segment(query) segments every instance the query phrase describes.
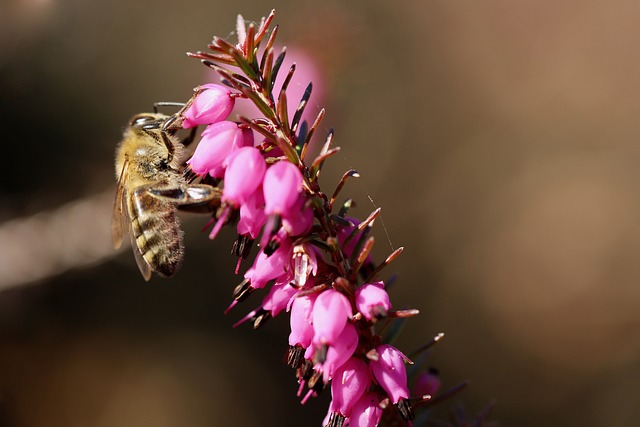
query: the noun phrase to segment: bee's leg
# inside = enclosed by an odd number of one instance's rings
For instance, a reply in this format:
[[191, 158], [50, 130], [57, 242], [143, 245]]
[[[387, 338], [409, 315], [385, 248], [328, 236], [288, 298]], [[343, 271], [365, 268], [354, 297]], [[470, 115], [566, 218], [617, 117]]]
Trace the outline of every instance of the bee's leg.
[[215, 211], [220, 205], [221, 191], [219, 188], [203, 184], [191, 184], [172, 187], [165, 187], [157, 188], [150, 186], [145, 190], [152, 196], [162, 200], [176, 204], [180, 210], [198, 213], [209, 213]]
[[168, 152], [167, 163], [171, 163], [173, 160], [174, 155], [175, 151], [175, 147], [174, 144], [169, 137], [169, 133], [168, 132], [164, 130], [164, 125], [160, 132], [163, 142], [164, 143], [166, 147]]

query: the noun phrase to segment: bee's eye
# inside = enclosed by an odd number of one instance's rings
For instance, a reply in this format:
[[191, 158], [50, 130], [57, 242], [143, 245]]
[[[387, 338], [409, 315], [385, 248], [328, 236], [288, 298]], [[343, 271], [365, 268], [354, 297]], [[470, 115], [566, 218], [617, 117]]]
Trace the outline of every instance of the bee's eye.
[[148, 115], [140, 115], [133, 117], [130, 123], [131, 126], [137, 127], [141, 127], [148, 123], [152, 122], [157, 119], [156, 118], [152, 116]]

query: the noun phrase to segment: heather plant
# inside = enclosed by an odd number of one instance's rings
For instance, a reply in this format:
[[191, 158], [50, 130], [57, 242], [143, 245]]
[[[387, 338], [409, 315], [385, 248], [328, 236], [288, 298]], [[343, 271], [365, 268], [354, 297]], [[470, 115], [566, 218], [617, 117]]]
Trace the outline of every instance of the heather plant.
[[[377, 209], [362, 220], [349, 216], [352, 199], [338, 200], [347, 180], [358, 177], [356, 170], [347, 170], [335, 189], [328, 193], [320, 187], [320, 177], [324, 163], [340, 150], [333, 145], [334, 133], [329, 131], [317, 155], [310, 158], [310, 145], [322, 128], [323, 109], [311, 124], [302, 119], [314, 88], [310, 81], [301, 99], [289, 99], [287, 90], [296, 70], [295, 63], [287, 70], [281, 70], [287, 49], [276, 52], [277, 25], [270, 30], [274, 12], [256, 25], [237, 18], [237, 44], [215, 37], [206, 50], [187, 54], [217, 72], [222, 84], [208, 83], [197, 88], [193, 97], [178, 114], [177, 123], [184, 128], [205, 127], [196, 149], [187, 163], [185, 174], [189, 181], [212, 185], [221, 189], [221, 204], [209, 222], [210, 238], [215, 238], [225, 226], [235, 226], [238, 235], [231, 251], [239, 258], [235, 270], [239, 275], [245, 263], [248, 267], [234, 290], [230, 310], [262, 288], [264, 296], [260, 304], [235, 324], [251, 323], [255, 329], [281, 313], [288, 313], [290, 321], [287, 363], [293, 368], [299, 385], [298, 395], [303, 403], [322, 392], [330, 392], [332, 399], [323, 425], [333, 427], [345, 426], [410, 425], [417, 415], [422, 424], [429, 420], [424, 415], [432, 404], [464, 388], [464, 383], [439, 395], [440, 381], [436, 371], [413, 366], [411, 359], [391, 344], [404, 320], [419, 313], [415, 310], [394, 309], [388, 292], [389, 282], [381, 278], [382, 271], [402, 252], [402, 248], [395, 250], [380, 264], [370, 256], [375, 240], [371, 230], [381, 210]], [[237, 103], [248, 102], [254, 104], [255, 117], [241, 115], [236, 121], [228, 120]], [[419, 358], [441, 338], [441, 333], [411, 355]], [[276, 76], [285, 72], [283, 83], [276, 86]], [[288, 105], [298, 105], [291, 116]]]

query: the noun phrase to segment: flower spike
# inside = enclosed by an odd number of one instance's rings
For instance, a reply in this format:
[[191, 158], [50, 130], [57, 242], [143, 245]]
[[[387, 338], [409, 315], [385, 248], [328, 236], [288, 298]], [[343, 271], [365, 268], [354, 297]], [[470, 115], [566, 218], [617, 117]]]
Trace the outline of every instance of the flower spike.
[[[187, 129], [206, 126], [187, 165], [180, 171], [186, 182], [214, 186], [221, 199], [209, 214], [210, 238], [216, 238], [225, 225], [235, 227], [236, 238], [231, 252], [238, 258], [233, 268], [243, 279], [234, 289], [227, 313], [257, 292], [263, 294], [262, 302], [234, 323], [234, 327], [248, 322], [256, 330], [283, 313], [289, 316], [287, 364], [293, 368], [299, 385], [297, 395], [303, 404], [324, 391], [330, 391], [332, 399], [324, 424], [329, 427], [410, 426], [416, 407], [427, 407], [456, 390], [439, 394], [440, 379], [431, 371], [423, 371], [416, 382], [410, 377], [405, 365], [413, 363], [391, 343], [407, 319], [419, 313], [414, 309], [394, 309], [388, 291], [394, 277], [378, 281], [377, 277], [404, 249], [395, 249], [380, 265], [373, 261], [373, 225], [380, 212], [379, 207], [362, 221], [346, 214], [356, 203], [349, 198], [334, 212], [334, 206], [348, 179], [360, 177], [354, 168], [345, 172], [332, 193], [324, 193], [319, 178], [324, 164], [341, 149], [334, 145], [334, 130], [329, 131], [316, 158], [307, 159], [310, 148], [326, 112], [322, 108], [310, 125], [305, 115], [312, 93], [323, 94], [322, 82], [309, 78], [300, 54], [277, 45], [278, 26], [270, 27], [275, 16], [272, 12], [258, 24], [248, 23], [239, 14], [236, 21], [237, 44], [215, 36], [206, 50], [188, 54], [216, 72], [221, 81], [200, 86], [185, 106], [169, 120], [169, 132]], [[440, 339], [440, 334], [416, 352], [422, 353]], [[287, 69], [286, 77], [277, 78], [281, 69]], [[296, 107], [290, 116], [289, 106]]]

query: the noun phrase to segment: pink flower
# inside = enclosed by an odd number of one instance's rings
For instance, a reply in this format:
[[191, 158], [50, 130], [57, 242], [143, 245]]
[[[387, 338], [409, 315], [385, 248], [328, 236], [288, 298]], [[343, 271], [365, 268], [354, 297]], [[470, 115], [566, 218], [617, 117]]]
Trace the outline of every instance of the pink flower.
[[267, 295], [262, 302], [262, 308], [270, 313], [274, 317], [277, 315], [288, 306], [291, 300], [299, 291], [291, 285], [289, 280], [284, 280], [274, 284]]
[[352, 357], [337, 369], [332, 380], [331, 387], [332, 400], [330, 407], [330, 411], [338, 413], [346, 417], [350, 415], [353, 407], [368, 389], [371, 383], [371, 376], [369, 367], [362, 358]]
[[263, 188], [265, 200], [265, 213], [268, 215], [276, 214], [283, 215], [294, 207], [298, 199], [298, 195], [302, 190], [303, 177], [298, 167], [288, 161], [279, 161], [267, 169], [264, 177]]
[[382, 416], [383, 410], [380, 406], [380, 401], [378, 395], [372, 392], [368, 392], [362, 396], [354, 406], [348, 420], [348, 427], [375, 427], [380, 423]]
[[358, 345], [358, 334], [354, 325], [350, 323], [347, 323], [340, 334], [335, 340], [333, 344], [328, 347], [325, 359], [318, 370], [323, 373], [324, 382], [326, 383], [333, 378], [336, 371], [352, 356]]
[[[254, 328], [259, 328], [269, 319], [276, 316], [287, 307], [290, 301], [299, 290], [290, 285], [290, 281], [286, 274], [281, 277], [279, 281], [272, 286], [269, 292], [262, 301], [262, 305], [249, 313], [233, 325], [236, 327], [244, 323], [249, 320], [253, 320]], [[227, 309], [229, 310], [236, 304], [234, 303]]]
[[234, 151], [241, 147], [253, 145], [253, 135], [251, 131], [247, 129], [240, 129], [236, 123], [228, 121], [221, 121], [208, 126], [202, 134], [202, 138], [193, 155], [187, 162], [195, 173], [199, 175], [204, 175], [208, 173], [217, 178], [221, 178], [223, 169], [230, 154]]
[[375, 348], [378, 356], [377, 360], [370, 360], [369, 364], [376, 380], [389, 396], [393, 404], [397, 404], [400, 399], [405, 399], [409, 397], [407, 382], [407, 375], [405, 365], [406, 356], [392, 345], [384, 344]]
[[290, 319], [291, 332], [289, 336], [289, 345], [294, 346], [299, 345], [303, 348], [308, 348], [311, 344], [313, 336], [312, 313], [313, 305], [318, 294], [309, 294], [294, 298], [291, 306]]
[[245, 273], [244, 277], [250, 281], [252, 288], [257, 289], [262, 288], [270, 281], [279, 278], [290, 269], [290, 263], [293, 249], [290, 241], [286, 239], [281, 244], [276, 251], [269, 256], [261, 251], [256, 258], [253, 266]]
[[251, 147], [243, 147], [238, 149], [232, 160], [230, 162], [225, 173], [223, 195], [222, 200], [237, 207], [246, 202], [260, 186], [266, 169], [266, 164], [261, 153], [257, 148]]
[[388, 293], [384, 289], [384, 284], [381, 280], [370, 284], [366, 284], [356, 290], [356, 306], [358, 310], [368, 321], [378, 317], [381, 314], [383, 314], [391, 308], [391, 305]]
[[326, 344], [330, 345], [334, 343], [343, 330], [348, 321], [352, 316], [351, 304], [345, 295], [333, 289], [329, 289], [321, 293], [316, 300], [312, 315], [312, 321], [314, 329], [314, 333], [313, 342], [316, 347]]
[[305, 206], [307, 199], [303, 194], [300, 194], [297, 201], [291, 209], [282, 216], [282, 227], [289, 236], [296, 236], [305, 234], [310, 230], [313, 224], [314, 218], [313, 210], [311, 206]]
[[240, 218], [237, 225], [237, 233], [243, 235], [248, 235], [255, 240], [259, 234], [262, 227], [265, 223], [266, 219], [266, 215], [264, 213], [264, 198], [262, 192], [258, 188], [240, 207]]
[[184, 119], [183, 128], [189, 128], [204, 124], [211, 124], [226, 119], [233, 109], [235, 104], [235, 98], [231, 96], [231, 90], [224, 86], [217, 84], [204, 84], [198, 89], [204, 89], [195, 99], [189, 107], [183, 114]]

